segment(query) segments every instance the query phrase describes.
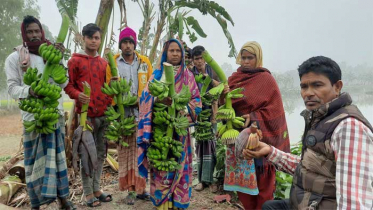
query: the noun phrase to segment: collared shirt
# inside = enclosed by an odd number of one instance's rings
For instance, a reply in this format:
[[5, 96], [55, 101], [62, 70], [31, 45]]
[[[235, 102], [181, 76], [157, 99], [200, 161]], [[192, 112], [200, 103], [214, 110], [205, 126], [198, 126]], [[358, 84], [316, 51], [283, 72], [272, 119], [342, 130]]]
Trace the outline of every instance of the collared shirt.
[[[138, 94], [138, 77], [139, 61], [137, 56], [134, 52], [134, 59], [132, 63], [128, 63], [123, 57], [121, 53], [117, 60], [117, 64], [118, 72], [120, 77], [125, 77], [128, 83], [131, 79], [132, 81], [132, 85], [130, 89], [130, 90], [132, 94], [137, 96]], [[125, 110], [125, 117], [131, 116], [135, 115], [137, 119], [138, 117], [138, 108], [130, 108], [126, 107]]]
[[[336, 163], [336, 200], [338, 205], [338, 209], [373, 209], [373, 134], [371, 130], [361, 122], [354, 118], [347, 118], [338, 124], [331, 137], [331, 145], [335, 155]], [[302, 159], [298, 156], [284, 152], [273, 147], [272, 147], [271, 152], [267, 157], [268, 160], [275, 164], [278, 169], [287, 173], [293, 175], [298, 164]]]
[[[9, 55], [5, 62], [5, 71], [7, 78], [8, 93], [13, 99], [17, 100], [22, 99], [26, 99], [29, 95], [29, 90], [30, 86], [23, 83], [23, 76], [25, 72], [21, 68], [19, 62], [19, 56], [18, 52], [14, 52]], [[37, 55], [30, 53], [30, 67], [38, 69], [38, 74], [43, 73], [45, 66], [43, 58]], [[30, 121], [34, 120], [34, 114], [27, 112], [21, 110], [22, 120], [25, 121]], [[60, 115], [64, 115], [63, 105], [63, 101], [62, 97], [58, 100], [59, 102], [58, 108]], [[62, 89], [67, 86], [68, 81], [67, 80], [64, 84], [59, 85]], [[50, 77], [48, 83], [57, 84]]]

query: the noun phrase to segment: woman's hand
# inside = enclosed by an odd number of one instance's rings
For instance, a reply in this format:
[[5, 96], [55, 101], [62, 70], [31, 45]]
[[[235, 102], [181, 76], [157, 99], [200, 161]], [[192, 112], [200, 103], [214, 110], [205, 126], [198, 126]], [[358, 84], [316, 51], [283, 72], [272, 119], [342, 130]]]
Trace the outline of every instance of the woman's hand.
[[167, 97], [162, 100], [157, 99], [156, 103], [157, 101], [157, 103], [161, 103], [165, 105], [170, 106], [172, 105], [172, 99], [169, 97]]
[[245, 123], [243, 128], [249, 127], [248, 126], [250, 123], [250, 114], [247, 114], [243, 115], [240, 117], [245, 118]]

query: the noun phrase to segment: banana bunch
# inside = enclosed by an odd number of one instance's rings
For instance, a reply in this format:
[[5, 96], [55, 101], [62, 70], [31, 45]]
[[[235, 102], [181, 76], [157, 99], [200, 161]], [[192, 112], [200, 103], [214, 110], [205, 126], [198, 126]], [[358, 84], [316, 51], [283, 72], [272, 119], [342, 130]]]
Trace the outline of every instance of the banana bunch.
[[107, 108], [107, 111], [105, 111], [105, 115], [107, 116], [106, 120], [109, 121], [113, 121], [119, 118], [120, 116], [120, 114], [116, 112], [114, 108], [111, 106]]
[[24, 84], [29, 85], [30, 85], [34, 82], [40, 79], [41, 78], [41, 74], [38, 75], [38, 70], [37, 68], [33, 68], [29, 67], [23, 77], [23, 80]]
[[153, 112], [153, 123], [157, 125], [164, 125], [164, 124], [168, 125], [176, 120], [174, 119], [176, 118], [171, 117], [167, 112], [167, 111], [163, 110], [165, 111], [161, 111]]
[[187, 105], [191, 99], [191, 93], [188, 86], [183, 84], [181, 91], [173, 97], [173, 98], [175, 105], [176, 110], [184, 110]]
[[213, 140], [215, 137], [212, 128], [212, 123], [207, 121], [203, 122], [199, 122], [196, 126], [195, 124], [195, 132], [191, 135], [198, 141], [204, 141]]
[[241, 98], [245, 96], [241, 93], [244, 89], [245, 88], [243, 88], [237, 88], [229, 92], [227, 97], [230, 98]]
[[51, 44], [49, 45], [46, 43], [42, 43], [44, 44], [41, 44], [38, 51], [39, 51], [39, 56], [40, 54], [43, 58], [45, 60], [51, 63], [52, 64], [58, 64], [63, 57], [62, 53]]
[[168, 106], [164, 104], [160, 103], [154, 103], [153, 110], [158, 111], [162, 111], [166, 110]]
[[155, 97], [158, 97], [159, 100], [162, 100], [167, 97], [169, 92], [169, 88], [168, 85], [155, 79], [152, 80], [154, 81], [149, 81], [149, 83], [148, 87], [151, 95]]
[[182, 143], [179, 141], [174, 140], [170, 137], [166, 136], [164, 136], [164, 133], [159, 133], [163, 131], [159, 130], [156, 129], [157, 134], [153, 136], [155, 141], [151, 142], [151, 146], [148, 150], [147, 158], [148, 157], [149, 158], [151, 165], [159, 170], [164, 171], [174, 171], [175, 169], [179, 169], [178, 164], [175, 159], [176, 158], [180, 158], [184, 149]]
[[198, 116], [199, 119], [197, 120], [202, 121], [207, 121], [209, 120], [211, 115], [212, 115], [212, 110], [210, 109], [205, 109], [203, 110], [202, 110], [200, 114]]
[[[153, 167], [160, 171], [173, 171], [180, 168], [180, 165], [176, 162], [175, 158], [171, 158], [168, 160], [162, 160], [161, 158], [163, 155], [167, 150], [168, 149], [161, 149], [161, 151], [152, 147], [151, 146], [148, 150], [147, 157], [148, 157], [150, 162]], [[161, 152], [162, 150], [162, 154]]]
[[46, 108], [35, 114], [34, 115], [35, 120], [33, 121], [25, 121], [23, 122], [26, 132], [30, 132], [35, 131], [38, 133], [47, 134], [53, 133], [56, 129], [56, 128], [55, 124], [58, 122], [59, 118], [58, 110], [51, 108]]
[[54, 64], [56, 65], [52, 65], [51, 70], [51, 76], [56, 83], [58, 84], [62, 84], [66, 82], [68, 78], [66, 74], [67, 74], [67, 71], [64, 66], [59, 64]]
[[20, 100], [19, 105], [20, 109], [26, 112], [33, 113], [37, 113], [41, 112], [42, 109], [44, 105], [44, 102], [40, 99], [33, 98], [30, 98], [26, 99]]
[[211, 89], [210, 89], [208, 93], [213, 96], [215, 100], [218, 99], [218, 98], [223, 91], [224, 89], [224, 83], [220, 83], [219, 85]]
[[104, 87], [101, 89], [103, 93], [104, 93], [107, 95], [115, 95], [127, 93], [129, 92], [130, 88], [132, 85], [132, 81], [131, 79], [129, 83], [126, 82], [128, 81], [124, 78], [120, 78], [122, 79], [118, 81], [113, 81], [110, 83], [110, 87], [107, 83], [104, 83]]
[[235, 118], [235, 113], [234, 109], [226, 108], [225, 109], [225, 105], [224, 105], [220, 107], [217, 113], [216, 118], [218, 121], [219, 119], [226, 120], [230, 120]]
[[128, 144], [123, 141], [123, 136], [131, 136], [136, 130], [135, 116], [125, 118], [124, 107], [134, 106], [137, 102], [137, 96], [132, 94], [130, 90], [132, 83], [132, 81], [127, 82], [126, 78], [122, 78], [118, 81], [112, 81], [110, 84], [104, 83], [104, 87], [101, 88], [102, 92], [110, 96], [113, 96], [114, 101], [118, 108], [118, 112], [112, 107], [107, 107], [107, 110], [105, 112], [106, 118], [110, 123], [107, 130], [106, 129], [105, 137], [110, 140], [120, 144], [123, 146], [128, 146]]
[[189, 121], [187, 117], [177, 117], [179, 118], [174, 118], [174, 120], [172, 120], [172, 125], [175, 130], [176, 133], [180, 136], [186, 136], [188, 133]]
[[31, 88], [34, 92], [36, 94], [40, 96], [48, 97], [49, 99], [54, 101], [59, 99], [61, 96], [60, 91], [61, 93], [62, 89], [60, 86], [46, 82], [43, 80], [38, 80], [40, 81], [35, 81], [31, 84]]
[[108, 127], [105, 133], [105, 137], [112, 141], [117, 142], [118, 142], [124, 146], [128, 146], [128, 145], [125, 141], [118, 141], [121, 140], [122, 136], [131, 136], [135, 131], [137, 125], [135, 122], [134, 124], [135, 118], [134, 116], [127, 118], [126, 118], [121, 122], [117, 121], [118, 120], [113, 120]]
[[[123, 98], [123, 102], [121, 103], [125, 106], [132, 106], [136, 104], [137, 102], [138, 97], [136, 95], [132, 95], [130, 91], [128, 91], [127, 96], [126, 94]], [[114, 101], [116, 97], [117, 96], [114, 96]]]

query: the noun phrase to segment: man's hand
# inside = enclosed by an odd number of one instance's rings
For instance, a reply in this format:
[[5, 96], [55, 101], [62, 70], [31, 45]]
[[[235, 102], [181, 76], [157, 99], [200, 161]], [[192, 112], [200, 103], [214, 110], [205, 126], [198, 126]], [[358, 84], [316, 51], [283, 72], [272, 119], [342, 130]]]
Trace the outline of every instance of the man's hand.
[[81, 92], [78, 97], [79, 102], [81, 102], [83, 104], [88, 104], [90, 101], [90, 97], [86, 95], [82, 92]]
[[65, 46], [64, 48], [63, 43], [55, 43], [54, 46], [57, 50], [61, 51], [61, 53], [64, 53], [65, 51]]
[[260, 142], [259, 141], [259, 146], [254, 150], [244, 149], [242, 153], [243, 157], [246, 159], [258, 158], [263, 157], [267, 155], [272, 151], [271, 146], [267, 145], [266, 143]]
[[113, 76], [113, 78], [112, 76], [108, 85], [111, 86], [111, 82], [114, 81], [118, 81], [119, 79], [119, 77], [117, 76]]
[[34, 92], [30, 86], [29, 90], [29, 94], [34, 97], [37, 98], [41, 99], [45, 97], [46, 96], [39, 95]]
[[240, 117], [247, 119], [245, 121], [244, 128], [248, 127], [248, 126], [250, 123], [250, 114], [245, 114], [247, 115], [243, 115]]
[[172, 99], [169, 97], [167, 97], [162, 100], [157, 99], [157, 103], [161, 103], [167, 105], [167, 106], [171, 106], [172, 102]]

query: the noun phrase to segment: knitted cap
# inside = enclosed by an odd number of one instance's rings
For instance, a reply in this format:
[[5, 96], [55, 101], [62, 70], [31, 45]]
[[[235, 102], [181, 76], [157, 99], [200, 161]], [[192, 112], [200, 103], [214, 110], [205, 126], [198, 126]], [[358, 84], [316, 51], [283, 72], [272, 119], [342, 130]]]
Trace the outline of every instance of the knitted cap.
[[126, 38], [130, 39], [134, 41], [135, 47], [137, 44], [137, 36], [135, 31], [128, 27], [127, 27], [121, 31], [119, 37], [119, 42], [120, 44], [122, 40]]

